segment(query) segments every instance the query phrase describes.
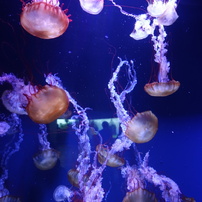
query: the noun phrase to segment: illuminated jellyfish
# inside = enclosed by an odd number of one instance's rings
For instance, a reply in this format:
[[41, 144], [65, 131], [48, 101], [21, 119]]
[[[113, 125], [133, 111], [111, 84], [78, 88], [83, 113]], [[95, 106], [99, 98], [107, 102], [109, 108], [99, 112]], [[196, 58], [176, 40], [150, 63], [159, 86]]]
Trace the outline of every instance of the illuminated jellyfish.
[[0, 83], [7, 82], [11, 84], [13, 89], [4, 91], [2, 95], [2, 101], [7, 110], [11, 112], [23, 115], [23, 114], [27, 115], [35, 122], [41, 124], [47, 124], [53, 121], [66, 112], [69, 105], [69, 101], [67, 96], [64, 90], [50, 83], [49, 84], [39, 88], [39, 87], [31, 85], [30, 83], [26, 85], [22, 79], [17, 78], [11, 74], [3, 74], [0, 78]]
[[63, 185], [61, 185], [57, 187], [54, 192], [53, 196], [55, 201], [58, 202], [62, 202], [68, 200], [66, 201], [70, 201], [70, 200], [72, 197], [73, 196], [73, 192], [65, 186]]
[[50, 39], [58, 37], [64, 33], [68, 27], [71, 20], [69, 19], [70, 15], [66, 15], [67, 10], [63, 11], [59, 5], [59, 0], [33, 0], [33, 1], [23, 6], [22, 13], [20, 17], [20, 21], [23, 28], [29, 33], [34, 36], [44, 39]]
[[[114, 72], [112, 77], [110, 81], [109, 82], [108, 87], [110, 91], [111, 96], [110, 98], [116, 109], [117, 115], [121, 124], [121, 126], [123, 133], [115, 142], [112, 146], [112, 149], [115, 149], [115, 151], [121, 151], [125, 148], [129, 148], [132, 143], [133, 142], [132, 141], [137, 143], [142, 143], [150, 141], [154, 136], [156, 134], [158, 126], [158, 120], [156, 116], [150, 111], [143, 112], [141, 113], [137, 113], [132, 120], [125, 109], [124, 110], [123, 104], [125, 100], [126, 96], [126, 94], [130, 93], [134, 88], [137, 82], [136, 77], [136, 73], [133, 64], [131, 60], [132, 65], [130, 65], [128, 61], [122, 61], [119, 57], [120, 61], [120, 62], [118, 66]], [[119, 94], [118, 94], [116, 90], [115, 83], [118, 79], [118, 75], [122, 66], [123, 66], [126, 65], [129, 79], [128, 83], [125, 89]], [[133, 141], [128, 140], [129, 137], [129, 139]], [[127, 139], [126, 136], [128, 137]]]
[[0, 165], [2, 170], [0, 180], [0, 201], [3, 202], [20, 202], [20, 199], [15, 197], [11, 196], [8, 189], [5, 188], [5, 182], [8, 178], [8, 170], [7, 168], [8, 162], [11, 156], [18, 151], [19, 151], [21, 142], [23, 141], [23, 137], [24, 135], [22, 131], [21, 122], [17, 114], [12, 114], [8, 117], [3, 116], [1, 113], [0, 118], [3, 119], [4, 124], [2, 125], [1, 123], [0, 127], [5, 127], [5, 123], [7, 123], [9, 126], [10, 127], [6, 126], [6, 130], [1, 128], [0, 129], [2, 131], [4, 130], [5, 135], [1, 135], [1, 138], [5, 138], [2, 136], [7, 135], [11, 135], [12, 139], [13, 140], [6, 144], [5, 143], [5, 148], [2, 155]]
[[136, 190], [132, 192], [128, 192], [123, 200], [123, 202], [131, 202], [135, 201], [142, 202], [157, 202], [157, 199], [155, 198], [155, 194], [152, 193], [144, 189], [139, 188], [139, 189]]
[[[148, 162], [149, 154], [147, 152], [143, 160], [140, 165], [132, 166], [127, 165], [126, 167], [122, 167], [122, 168], [121, 172], [123, 177], [126, 178], [127, 182], [127, 188], [129, 192], [127, 193], [125, 199], [124, 197], [124, 202], [131, 201], [135, 201], [139, 198], [136, 198], [142, 196], [144, 192], [148, 198], [141, 201], [149, 201], [153, 202], [157, 201], [154, 194], [151, 193], [146, 190], [147, 186], [147, 182], [148, 182], [159, 188], [161, 191], [162, 198], [166, 201], [181, 201], [181, 192], [177, 184], [171, 179], [163, 175], [159, 175], [153, 168], [148, 166]], [[136, 199], [136, 200], [129, 200], [129, 198]]]
[[144, 89], [149, 95], [154, 96], [162, 97], [163, 96], [167, 96], [172, 94], [178, 90], [180, 86], [180, 81], [170, 80], [168, 75], [170, 70], [170, 62], [168, 62], [166, 57], [165, 54], [167, 52], [165, 40], [166, 34], [165, 30], [163, 25], [159, 25], [159, 36], [152, 35], [152, 40], [154, 43], [154, 50], [156, 51], [154, 60], [159, 64], [158, 76], [158, 80], [154, 82], [146, 84], [144, 87]]
[[125, 164], [125, 160], [117, 155], [115, 154], [113, 154], [113, 155], [108, 152], [110, 151], [108, 147], [104, 145], [98, 145], [96, 146], [96, 150], [98, 153], [98, 160], [100, 164], [102, 164], [106, 163], [107, 166], [114, 167], [119, 167], [124, 165]]
[[47, 139], [47, 134], [48, 136], [47, 129], [46, 125], [42, 124], [40, 124], [40, 131], [38, 135], [39, 141], [39, 142], [41, 145], [41, 151], [35, 155], [34, 154], [33, 160], [36, 167], [41, 170], [47, 170], [51, 169], [56, 165], [57, 161], [59, 158], [59, 152], [51, 148], [50, 149], [50, 144]]
[[[153, 46], [155, 51], [155, 57], [154, 61], [159, 64], [158, 79], [156, 82], [149, 83], [144, 86], [144, 90], [151, 96], [159, 96], [157, 97], [167, 96], [172, 94], [178, 90], [180, 85], [180, 82], [174, 80], [170, 80], [168, 75], [170, 70], [170, 64], [167, 60], [165, 55], [167, 51], [166, 46], [165, 38], [167, 34], [165, 31], [164, 26], [168, 26], [173, 24], [177, 20], [178, 16], [176, 10], [177, 5], [175, 0], [170, 0], [166, 1], [162, 0], [148, 0], [148, 5], [146, 14], [135, 15], [125, 12], [120, 5], [118, 5], [112, 0], [110, 0], [114, 6], [118, 7], [123, 15], [129, 16], [136, 19], [136, 23], [135, 21], [134, 29], [130, 35], [130, 36], [136, 40], [144, 39], [150, 35], [152, 36], [152, 40], [154, 44]], [[159, 35], [155, 36], [156, 27], [160, 28], [159, 29]]]
[[0, 124], [0, 136], [2, 137], [7, 134], [5, 133], [10, 129], [10, 125], [6, 122], [5, 121], [1, 121]]
[[100, 13], [102, 10], [104, 6], [104, 0], [80, 0], [80, 4], [82, 9], [86, 12], [90, 14], [91, 14], [95, 15]]

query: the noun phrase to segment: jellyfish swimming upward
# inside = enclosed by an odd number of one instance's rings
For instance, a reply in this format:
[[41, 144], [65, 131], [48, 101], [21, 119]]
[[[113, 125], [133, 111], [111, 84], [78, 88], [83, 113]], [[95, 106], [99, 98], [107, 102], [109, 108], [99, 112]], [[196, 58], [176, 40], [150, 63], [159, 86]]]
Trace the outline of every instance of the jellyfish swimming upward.
[[[118, 7], [123, 15], [129, 16], [136, 19], [136, 23], [135, 21], [134, 29], [130, 35], [133, 39], [138, 40], [144, 39], [151, 35], [151, 39], [153, 43], [154, 51], [155, 51], [154, 60], [158, 65], [158, 78], [154, 82], [146, 84], [143, 89], [150, 95], [160, 97], [167, 96], [172, 94], [178, 90], [180, 85], [180, 82], [174, 80], [169, 78], [170, 67], [170, 63], [167, 59], [166, 55], [167, 51], [165, 39], [167, 35], [164, 26], [169, 26], [173, 24], [177, 20], [178, 16], [176, 10], [177, 5], [175, 0], [170, 0], [166, 1], [162, 0], [148, 0], [147, 13], [138, 15], [135, 15], [125, 12], [121, 6], [116, 4], [113, 0], [110, 0], [114, 6]], [[156, 36], [156, 32], [158, 33]]]
[[71, 20], [69, 19], [70, 15], [66, 15], [67, 10], [63, 11], [59, 5], [59, 0], [33, 0], [32, 2], [28, 3], [23, 6], [22, 13], [20, 17], [20, 21], [23, 28], [29, 33], [34, 36], [44, 39], [50, 39], [58, 37], [64, 33], [68, 27]]

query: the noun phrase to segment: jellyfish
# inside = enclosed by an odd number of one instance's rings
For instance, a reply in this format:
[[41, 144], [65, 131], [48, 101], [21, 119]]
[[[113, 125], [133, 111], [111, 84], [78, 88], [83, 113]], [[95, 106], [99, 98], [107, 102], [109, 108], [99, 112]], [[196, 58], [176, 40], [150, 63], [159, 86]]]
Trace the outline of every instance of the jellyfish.
[[[9, 201], [10, 202], [20, 202], [20, 199], [11, 195], [10, 194], [9, 190], [5, 187], [5, 182], [8, 178], [8, 164], [9, 160], [13, 154], [19, 151], [21, 143], [22, 143], [24, 134], [23, 133], [21, 123], [21, 121], [18, 115], [16, 114], [12, 114], [6, 118], [5, 115], [1, 114], [0, 116], [4, 123], [4, 126], [6, 122], [9, 126], [9, 129], [8, 126], [6, 132], [4, 127], [4, 130], [5, 134], [1, 136], [1, 138], [5, 138], [3, 136], [10, 134], [11, 134], [11, 141], [8, 142], [10, 143], [5, 144], [5, 148], [2, 155], [1, 159], [0, 164], [2, 170], [0, 178], [0, 201], [5, 202]], [[0, 125], [1, 128], [3, 126], [1, 125]]]
[[[137, 82], [136, 75], [133, 62], [131, 60], [131, 66], [128, 61], [124, 60], [124, 61], [120, 58], [119, 57], [120, 62], [113, 74], [113, 75], [108, 84], [108, 88], [110, 91], [111, 96], [110, 98], [116, 109], [117, 115], [121, 124], [121, 126], [123, 133], [115, 142], [112, 146], [112, 149], [117, 152], [118, 151], [122, 151], [124, 148], [128, 150], [133, 141], [134, 142], [138, 143], [142, 143], [150, 141], [155, 135], [157, 131], [158, 125], [158, 120], [156, 116], [150, 111], [142, 112], [143, 113], [138, 113], [132, 118], [129, 116], [123, 105], [124, 102], [126, 97], [126, 94], [130, 93], [134, 88]], [[125, 89], [120, 93], [118, 95], [115, 83], [117, 82], [118, 78], [118, 73], [119, 75], [121, 68], [125, 65], [127, 68], [128, 78], [128, 82]]]
[[153, 138], [157, 131], [158, 127], [158, 120], [156, 116], [150, 111], [145, 111], [147, 112], [137, 113], [128, 123], [127, 128], [125, 132], [126, 136], [134, 142], [137, 143], [144, 143], [149, 141]]
[[71, 197], [72, 199], [73, 193], [70, 189], [63, 185], [61, 185], [57, 187], [54, 192], [53, 195], [55, 201], [58, 202], [66, 201], [66, 200], [70, 201]]
[[50, 148], [50, 144], [47, 139], [47, 134], [48, 136], [47, 129], [47, 128], [45, 124], [40, 124], [40, 128], [39, 126], [40, 131], [38, 135], [39, 141], [39, 142], [41, 145], [41, 151], [34, 155], [33, 160], [36, 167], [41, 170], [48, 170], [53, 168], [56, 164], [59, 158], [59, 152], [54, 149]]
[[82, 9], [86, 12], [90, 14], [96, 15], [100, 13], [102, 10], [104, 6], [104, 0], [80, 0], [80, 4]]
[[[181, 192], [177, 184], [171, 179], [163, 175], [158, 174], [156, 170], [148, 165], [149, 152], [147, 152], [143, 160], [140, 160], [140, 164], [137, 166], [138, 165], [131, 166], [127, 165], [127, 166], [122, 168], [121, 172], [123, 177], [127, 180], [127, 188], [129, 192], [133, 192], [128, 196], [136, 195], [135, 193], [139, 192], [142, 194], [143, 190], [147, 189], [147, 184], [148, 182], [156, 187], [160, 189], [162, 197], [165, 201], [181, 201]], [[151, 196], [150, 200], [157, 201], [153, 198], [156, 196], [152, 195], [154, 196], [149, 195]], [[127, 197], [128, 193], [126, 196]]]
[[66, 15], [67, 10], [63, 11], [59, 5], [59, 0], [33, 0], [32, 2], [28, 3], [23, 7], [22, 12], [20, 17], [20, 21], [23, 28], [29, 33], [34, 36], [38, 37], [42, 39], [50, 39], [58, 37], [64, 33], [68, 27], [71, 20], [69, 19], [70, 15]]
[[[4, 91], [2, 95], [2, 101], [7, 110], [11, 111], [10, 112], [22, 115], [27, 115], [35, 122], [41, 124], [47, 124], [53, 121], [59, 117], [67, 111], [69, 104], [69, 100], [66, 93], [63, 89], [58, 87], [54, 85], [50, 81], [49, 85], [45, 85], [44, 87], [39, 87], [31, 85], [30, 83], [26, 85], [22, 79], [17, 78], [11, 74], [3, 74], [0, 78], [0, 83], [7, 82], [11, 84], [13, 89]], [[50, 77], [50, 75], [49, 75], [45, 77]]]
[[[174, 93], [178, 90], [180, 86], [180, 82], [169, 78], [170, 67], [170, 63], [167, 59], [165, 55], [167, 51], [166, 47], [167, 45], [165, 41], [166, 33], [164, 26], [169, 26], [173, 24], [177, 20], [178, 16], [176, 9], [177, 7], [176, 0], [167, 0], [169, 1], [161, 0], [148, 0], [147, 14], [142, 14], [136, 15], [128, 13], [119, 5], [117, 5], [113, 0], [109, 0], [113, 3], [113, 5], [119, 8], [121, 13], [124, 15], [134, 18], [136, 21], [134, 25], [134, 28], [130, 36], [131, 37], [136, 40], [141, 40], [146, 38], [151, 34], [151, 39], [154, 44], [153, 47], [154, 47], [155, 55], [154, 61], [159, 64], [158, 78], [155, 82], [149, 83], [144, 86], [144, 90], [151, 96], [162, 97], [170, 95]], [[158, 34], [156, 37], [155, 32], [158, 27]]]
[[157, 202], [157, 199], [155, 198], [155, 194], [148, 191], [144, 189], [140, 188], [132, 192], [128, 192], [125, 197], [124, 196], [123, 202], [131, 202], [135, 201], [142, 202]]
[[96, 146], [96, 150], [98, 153], [98, 160], [100, 164], [102, 164], [106, 163], [107, 166], [114, 167], [119, 167], [124, 165], [125, 164], [125, 160], [117, 155], [116, 154], [110, 155], [109, 150], [109, 148], [107, 146], [103, 145], [98, 145]]

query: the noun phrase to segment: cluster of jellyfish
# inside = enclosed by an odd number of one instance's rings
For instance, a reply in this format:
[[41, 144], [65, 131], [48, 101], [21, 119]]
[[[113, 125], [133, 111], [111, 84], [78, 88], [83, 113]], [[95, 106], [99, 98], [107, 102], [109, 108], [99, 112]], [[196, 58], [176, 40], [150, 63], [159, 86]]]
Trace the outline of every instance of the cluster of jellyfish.
[[[152, 202], [160, 200], [154, 194], [147, 190], [147, 182], [152, 184], [161, 191], [161, 199], [168, 202], [189, 201], [196, 201], [192, 198], [183, 197], [178, 185], [171, 179], [163, 175], [158, 174], [156, 170], [148, 165], [149, 153], [142, 159], [139, 152], [137, 151], [136, 144], [145, 143], [153, 139], [158, 129], [158, 118], [150, 111], [138, 113], [132, 118], [124, 107], [124, 103], [128, 94], [133, 90], [137, 82], [136, 73], [133, 62], [120, 59], [119, 57], [120, 62], [113, 73], [108, 85], [111, 100], [116, 110], [116, 114], [119, 120], [122, 132], [110, 147], [102, 142], [100, 134], [96, 131], [100, 139], [100, 143], [96, 147], [96, 151], [92, 151], [88, 133], [90, 127], [87, 112], [87, 108], [82, 108], [64, 87], [59, 77], [52, 74], [45, 75], [46, 86], [41, 87], [35, 86], [30, 83], [26, 84], [23, 79], [17, 78], [13, 73], [0, 75], [0, 84], [8, 83], [12, 86], [12, 90], [5, 90], [1, 97], [2, 102], [4, 106], [11, 114], [7, 117], [1, 113], [0, 118], [0, 137], [3, 137], [14, 131], [15, 139], [15, 143], [6, 147], [1, 159], [2, 174], [0, 180], [0, 202], [20, 202], [20, 198], [13, 197], [5, 187], [5, 182], [9, 176], [7, 165], [11, 156], [20, 149], [20, 145], [23, 140], [23, 135], [20, 116], [25, 115], [29, 116], [32, 121], [39, 124], [39, 129], [38, 138], [41, 149], [33, 158], [34, 163], [37, 168], [41, 170], [48, 170], [54, 167], [59, 157], [59, 152], [52, 148], [47, 138], [48, 134], [46, 125], [52, 122], [65, 113], [70, 105], [74, 106], [75, 114], [70, 118], [77, 121], [72, 126], [78, 139], [78, 144], [80, 149], [75, 167], [68, 171], [68, 178], [70, 182], [77, 191], [64, 185], [58, 185], [53, 194], [55, 201], [74, 201], [79, 198], [85, 202], [100, 202], [104, 200], [105, 192], [102, 186], [103, 172], [107, 166], [120, 168], [122, 176], [126, 181], [128, 191], [123, 199], [124, 202], [134, 201], [143, 202]], [[135, 19], [134, 31], [129, 35], [136, 40], [141, 40], [151, 35], [155, 54], [154, 61], [159, 64], [158, 73], [158, 79], [145, 85], [144, 89], [149, 95], [162, 97], [170, 95], [177, 91], [180, 85], [179, 82], [169, 78], [170, 64], [166, 58], [167, 46], [165, 41], [166, 35], [164, 26], [170, 26], [177, 20], [178, 16], [176, 11], [177, 5], [176, 0], [148, 0], [147, 12], [144, 14], [136, 15], [128, 13], [119, 5], [112, 0], [108, 0], [119, 9], [121, 13]], [[22, 13], [20, 17], [20, 23], [25, 30], [32, 35], [44, 39], [50, 39], [58, 37], [66, 31], [71, 20], [69, 19], [70, 15], [66, 15], [67, 11], [62, 9], [58, 0], [34, 0], [29, 3], [23, 3]], [[104, 0], [80, 0], [81, 9], [93, 15], [99, 14], [102, 10], [104, 6]], [[125, 159], [119, 156], [120, 152], [130, 149], [132, 145], [136, 150], [136, 154], [139, 159], [138, 164], [130, 166]], [[126, 87], [120, 92], [116, 84], [119, 80], [120, 72], [124, 66], [127, 68], [128, 78]], [[158, 28], [158, 32], [154, 31]]]

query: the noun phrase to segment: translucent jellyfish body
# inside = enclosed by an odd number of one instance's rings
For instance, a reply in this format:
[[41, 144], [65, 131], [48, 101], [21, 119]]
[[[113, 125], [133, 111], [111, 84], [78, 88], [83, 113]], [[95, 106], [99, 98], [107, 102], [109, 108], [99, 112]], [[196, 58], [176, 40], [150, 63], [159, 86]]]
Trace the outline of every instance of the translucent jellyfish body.
[[155, 199], [155, 194], [152, 193], [146, 190], [140, 188], [132, 192], [128, 192], [125, 197], [124, 196], [123, 202], [137, 202], [135, 201], [140, 202], [157, 202], [156, 197]]
[[117, 155], [115, 154], [113, 154], [113, 155], [109, 153], [109, 148], [104, 146], [104, 145], [99, 144], [101, 145], [97, 145], [96, 149], [98, 153], [98, 160], [100, 164], [102, 164], [106, 163], [107, 166], [114, 167], [119, 167], [124, 165], [125, 164], [125, 160]]
[[69, 199], [73, 196], [73, 192], [65, 186], [63, 185], [59, 185], [61, 186], [58, 186], [55, 190], [53, 194], [54, 200], [57, 202], [62, 202], [68, 200], [69, 202]]
[[150, 141], [155, 135], [157, 131], [158, 127], [158, 120], [156, 116], [150, 111], [145, 111], [147, 112], [138, 113], [128, 122], [126, 132], [125, 130], [125, 135], [134, 142], [137, 143], [144, 143]]
[[10, 196], [5, 196], [0, 198], [0, 202], [20, 202], [22, 201], [18, 198]]
[[29, 33], [34, 36], [44, 39], [50, 39], [58, 37], [64, 33], [68, 27], [70, 21], [68, 17], [65, 13], [59, 6], [59, 1], [57, 0], [53, 1], [41, 0], [34, 0], [30, 3], [27, 3], [23, 8], [22, 15], [21, 13], [20, 20], [21, 24], [24, 29]]
[[150, 3], [148, 0], [149, 4], [147, 10], [149, 15], [156, 18], [159, 24], [167, 26], [171, 25], [177, 20], [178, 16], [175, 8], [177, 7], [175, 1], [166, 1], [158, 0], [154, 0]]
[[47, 149], [49, 150], [44, 150], [34, 156], [33, 159], [35, 165], [38, 169], [43, 170], [48, 170], [53, 168], [56, 164], [59, 157], [59, 152], [53, 149]]
[[95, 15], [100, 13], [102, 10], [104, 6], [104, 0], [80, 0], [80, 4], [82, 9], [86, 12], [90, 14], [91, 14]]
[[47, 124], [53, 121], [65, 113], [69, 105], [69, 101], [67, 96], [64, 90], [55, 86], [50, 86], [46, 85], [35, 94], [32, 94], [31, 97], [28, 97], [29, 102], [26, 108], [26, 110], [29, 116], [34, 122], [39, 123]]

